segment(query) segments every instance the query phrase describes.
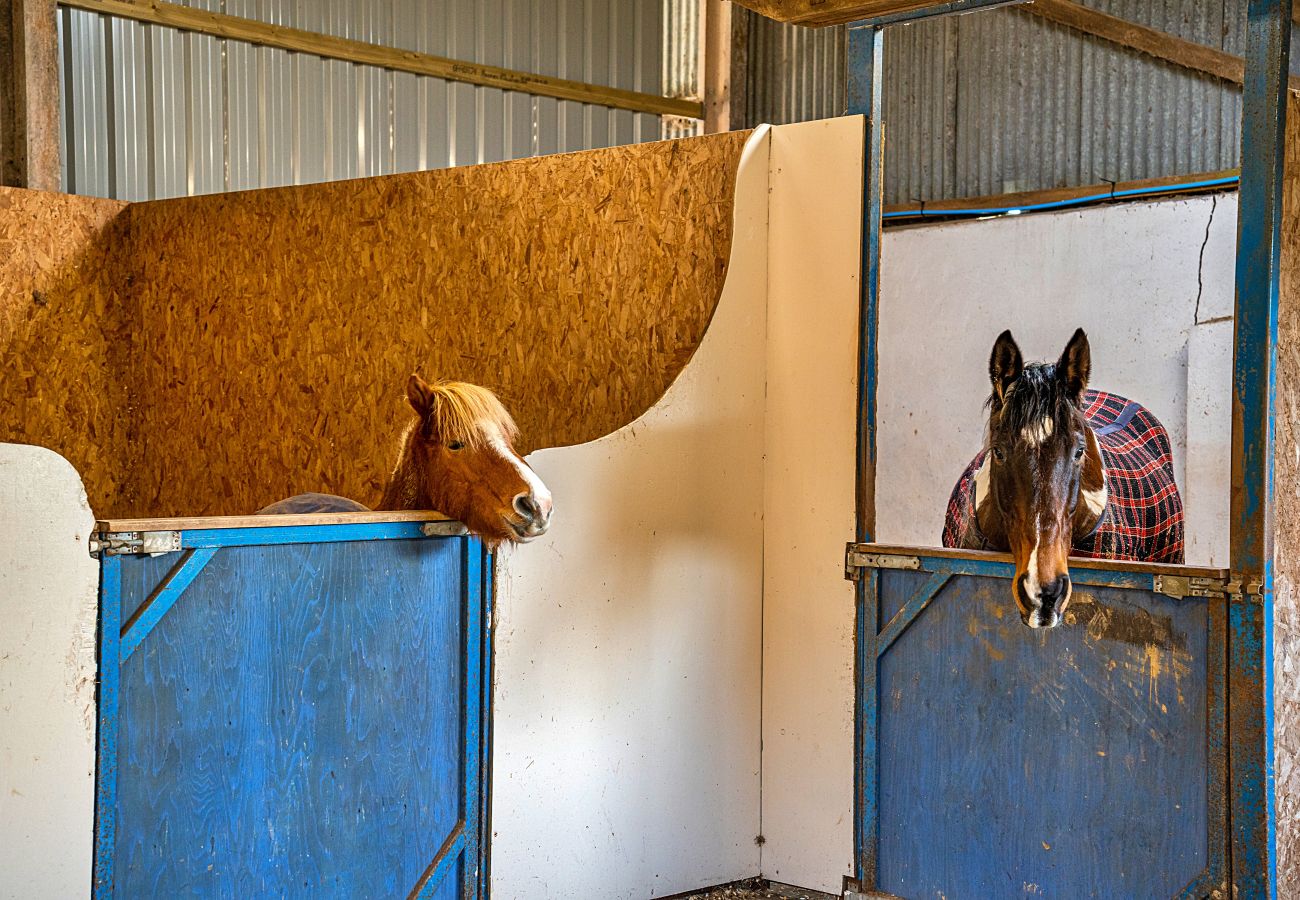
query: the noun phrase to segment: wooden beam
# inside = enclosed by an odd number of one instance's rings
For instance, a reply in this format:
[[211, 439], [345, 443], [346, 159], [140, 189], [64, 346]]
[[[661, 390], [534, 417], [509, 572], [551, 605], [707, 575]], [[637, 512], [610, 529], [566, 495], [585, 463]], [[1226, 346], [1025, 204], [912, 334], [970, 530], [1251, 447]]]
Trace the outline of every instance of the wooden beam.
[[[949, 0], [734, 0], [738, 4], [775, 21], [813, 27], [844, 24], [858, 20], [900, 16], [907, 17], [922, 17], [952, 11], [953, 3]], [[988, 5], [1003, 2], [1020, 2], [1020, 0], [988, 0]], [[987, 5], [977, 1], [961, 7]]]
[[704, 110], [704, 133], [728, 132], [732, 127], [732, 71], [731, 62], [733, 9], [729, 0], [700, 0], [701, 56], [702, 91]]
[[60, 190], [59, 111], [60, 107], [56, 5], [54, 0], [0, 0], [0, 184], [50, 191]]
[[61, 5], [222, 38], [419, 75], [637, 112], [702, 118], [701, 102], [619, 89], [382, 46], [178, 5], [160, 0], [133, 2], [126, 0], [59, 0]]
[[[1213, 76], [1240, 86], [1244, 78], [1244, 62], [1242, 58], [1217, 49], [1208, 47], [1182, 38], [1065, 0], [1035, 0], [1015, 8], [1023, 13], [1037, 16], [1072, 29], [1145, 54], [1164, 62]], [[1291, 76], [1291, 89], [1300, 91], [1300, 78]]]

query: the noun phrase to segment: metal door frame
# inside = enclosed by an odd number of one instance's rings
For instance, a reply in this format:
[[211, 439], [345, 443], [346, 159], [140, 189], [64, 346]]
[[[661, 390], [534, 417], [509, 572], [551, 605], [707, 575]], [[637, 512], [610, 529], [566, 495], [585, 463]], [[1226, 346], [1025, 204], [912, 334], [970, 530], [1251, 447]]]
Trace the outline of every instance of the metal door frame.
[[[461, 540], [463, 632], [462, 769], [462, 817], [410, 892], [411, 900], [430, 898], [463, 849], [466, 861], [477, 860], [477, 875], [466, 866], [464, 900], [484, 900], [488, 897], [489, 813], [490, 808], [493, 579], [492, 555], [478, 538], [466, 536], [460, 523], [439, 521], [404, 521], [337, 524], [276, 525], [270, 516], [266, 525], [139, 532], [97, 532], [92, 543], [101, 555], [99, 609], [95, 820], [92, 895], [96, 900], [112, 900], [114, 893], [120, 675], [122, 664], [181, 597], [193, 580], [221, 548], [394, 540]], [[121, 556], [129, 552], [180, 552], [178, 560], [132, 617], [124, 633], [121, 615]], [[464, 715], [464, 704], [476, 698], [478, 715]], [[149, 527], [164, 527], [167, 520], [153, 520]]]
[[[1291, 29], [1291, 4], [1282, 0], [1248, 0], [1239, 198], [1233, 369], [1230, 564], [1234, 582], [1258, 585], [1259, 593], [1228, 597], [1228, 739], [1230, 863], [1233, 886], [1240, 900], [1277, 896], [1273, 716], [1273, 642], [1274, 562], [1273, 558], [1275, 390], [1285, 129]], [[883, 174], [882, 80], [884, 28], [893, 24], [1004, 5], [1008, 0], [955, 0], [916, 11], [862, 20], [848, 26], [848, 113], [865, 115], [858, 370], [856, 506], [855, 543], [871, 543], [876, 530], [875, 514], [878, 281]], [[860, 878], [869, 871], [861, 837], [855, 828], [855, 871]], [[855, 594], [858, 609], [864, 609], [868, 579], [858, 579]], [[861, 714], [857, 715], [855, 745], [861, 748]]]

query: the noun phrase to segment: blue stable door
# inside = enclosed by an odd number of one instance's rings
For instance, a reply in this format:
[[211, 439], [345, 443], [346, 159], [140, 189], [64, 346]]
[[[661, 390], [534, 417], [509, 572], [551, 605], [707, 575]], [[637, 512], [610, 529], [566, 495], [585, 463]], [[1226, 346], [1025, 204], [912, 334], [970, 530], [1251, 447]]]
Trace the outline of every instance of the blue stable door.
[[1146, 571], [1137, 565], [1071, 567], [1076, 590], [1062, 626], [1035, 631], [1022, 624], [1011, 591], [1012, 564], [1000, 555], [854, 546], [849, 562], [866, 582], [858, 618], [858, 876], [866, 889], [907, 900], [998, 900], [1002, 898], [1149, 900], [1219, 896], [1228, 883], [1227, 838], [1225, 572], [1175, 567]]
[[[490, 667], [490, 560], [478, 539], [462, 536], [427, 537], [420, 521], [359, 524], [245, 527], [114, 534], [102, 560], [98, 780], [94, 894], [100, 898], [480, 898], [486, 896], [484, 816]], [[170, 545], [177, 548], [152, 556], [130, 552]]]

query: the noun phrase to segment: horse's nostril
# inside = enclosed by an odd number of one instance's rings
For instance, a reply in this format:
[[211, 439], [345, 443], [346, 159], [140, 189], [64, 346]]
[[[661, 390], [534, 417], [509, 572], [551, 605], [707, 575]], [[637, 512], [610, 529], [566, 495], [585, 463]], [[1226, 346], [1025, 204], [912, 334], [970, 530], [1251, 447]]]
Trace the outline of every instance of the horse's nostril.
[[537, 518], [540, 511], [538, 506], [530, 494], [522, 493], [514, 498], [513, 505], [517, 512], [522, 516], [531, 521]]
[[1068, 575], [1061, 575], [1044, 585], [1041, 592], [1045, 609], [1049, 608], [1064, 598], [1069, 590], [1070, 582]]

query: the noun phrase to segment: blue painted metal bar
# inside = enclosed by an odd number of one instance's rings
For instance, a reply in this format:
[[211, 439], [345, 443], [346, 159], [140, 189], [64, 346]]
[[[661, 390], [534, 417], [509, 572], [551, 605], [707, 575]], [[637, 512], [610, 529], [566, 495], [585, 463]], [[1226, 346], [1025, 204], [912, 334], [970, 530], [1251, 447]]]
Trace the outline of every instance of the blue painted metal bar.
[[1283, 0], [1249, 0], [1242, 121], [1242, 167], [1239, 199], [1234, 348], [1230, 558], [1232, 570], [1260, 579], [1263, 603], [1235, 602], [1229, 604], [1229, 706], [1232, 868], [1238, 898], [1276, 897], [1276, 869], [1273, 738], [1272, 628], [1273, 608], [1273, 495], [1276, 364], [1285, 128], [1292, 4]]
[[[855, 541], [871, 541], [875, 528], [876, 391], [880, 234], [883, 188], [883, 148], [881, 123], [883, 76], [883, 30], [854, 24], [848, 30], [847, 114], [864, 115], [862, 206], [864, 211], [860, 247], [859, 320], [857, 382], [855, 506]], [[877, 719], [877, 659], [875, 647], [879, 624], [879, 580], [875, 572], [862, 572], [854, 584], [857, 625], [856, 663], [860, 688], [855, 703], [855, 742], [859, 764], [855, 767], [857, 820], [855, 832], [855, 869], [858, 880], [867, 887], [875, 884], [878, 846]]]
[[[958, 575], [986, 576], [1009, 579], [1014, 577], [1014, 564], [1007, 560], [993, 559], [985, 560], [926, 555], [923, 548], [911, 555], [918, 559], [922, 571]], [[1070, 567], [1071, 580], [1080, 585], [1154, 591], [1154, 577], [1151, 573], [1090, 568]]]
[[97, 753], [93, 895], [98, 900], [108, 900], [114, 895], [114, 870], [117, 799], [118, 721], [120, 669], [119, 656], [121, 597], [121, 560], [108, 555], [101, 562], [97, 715]]
[[877, 643], [880, 613], [879, 570], [867, 569], [860, 574], [856, 584], [857, 599], [855, 645], [855, 683], [858, 687], [855, 698], [855, 829], [855, 876], [864, 888], [876, 885], [879, 843], [878, 722], [879, 697], [878, 690], [878, 660]]
[[184, 552], [180, 560], [122, 628], [119, 650], [121, 663], [126, 660], [157, 625], [218, 551], [214, 548], [201, 548]]
[[464, 794], [462, 798], [462, 813], [465, 832], [473, 843], [464, 855], [465, 882], [470, 885], [479, 883], [479, 863], [481, 761], [484, 753], [481, 710], [478, 701], [482, 691], [483, 565], [483, 553], [479, 540], [467, 540], [463, 542], [464, 578], [464, 606], [465, 622], [464, 687], [465, 705], [469, 714], [464, 716], [463, 762], [464, 768]]
[[880, 236], [883, 187], [882, 99], [883, 33], [882, 29], [858, 27], [855, 23], [848, 31], [848, 113], [865, 115], [862, 199], [864, 214], [861, 234], [859, 288], [859, 337], [857, 383], [856, 514], [855, 541], [864, 542], [872, 540], [875, 528], [876, 406]]
[[435, 856], [429, 867], [408, 896], [414, 900], [432, 900], [441, 882], [452, 869], [466, 848], [467, 840], [465, 829], [461, 823], [451, 832]]
[[482, 563], [482, 613], [483, 617], [482, 638], [482, 685], [479, 710], [482, 727], [480, 750], [480, 802], [481, 818], [478, 843], [478, 859], [477, 900], [487, 900], [490, 872], [491, 801], [492, 689], [494, 682], [494, 645], [493, 641], [494, 603], [493, 589], [494, 563], [492, 553], [476, 540], [481, 549]]
[[[1168, 186], [1153, 186], [1098, 193], [1056, 201], [1005, 207], [927, 210], [898, 210], [883, 213], [883, 219], [894, 219], [947, 218], [1002, 215], [1014, 212], [1023, 213], [1052, 210], [1133, 197], [1170, 194], [1175, 189]], [[1208, 179], [1178, 184], [1175, 191], [1181, 192], [1218, 187], [1235, 188], [1240, 182], [1239, 176], [1226, 176], [1221, 178]]]
[[932, 5], [925, 8], [864, 19], [853, 23], [851, 27], [856, 26], [880, 27], [943, 16], [966, 13], [1003, 6], [1020, 4], [1026, 0], [951, 0], [951, 2]]
[[1198, 900], [1215, 895], [1227, 897], [1230, 893], [1227, 811], [1228, 801], [1227, 751], [1227, 613], [1225, 600], [1216, 599], [1208, 602], [1209, 626], [1206, 667], [1206, 721], [1208, 777], [1207, 864], [1205, 871], [1176, 896], [1175, 900]]
[[194, 529], [181, 532], [181, 545], [183, 549], [214, 548], [239, 546], [350, 541], [412, 539], [426, 537], [421, 530], [424, 522], [389, 522], [360, 524], [250, 527], [233, 529]]
[[889, 648], [920, 615], [948, 582], [952, 577], [950, 573], [938, 572], [931, 575], [908, 599], [881, 631], [876, 642], [876, 654], [879, 659]]

